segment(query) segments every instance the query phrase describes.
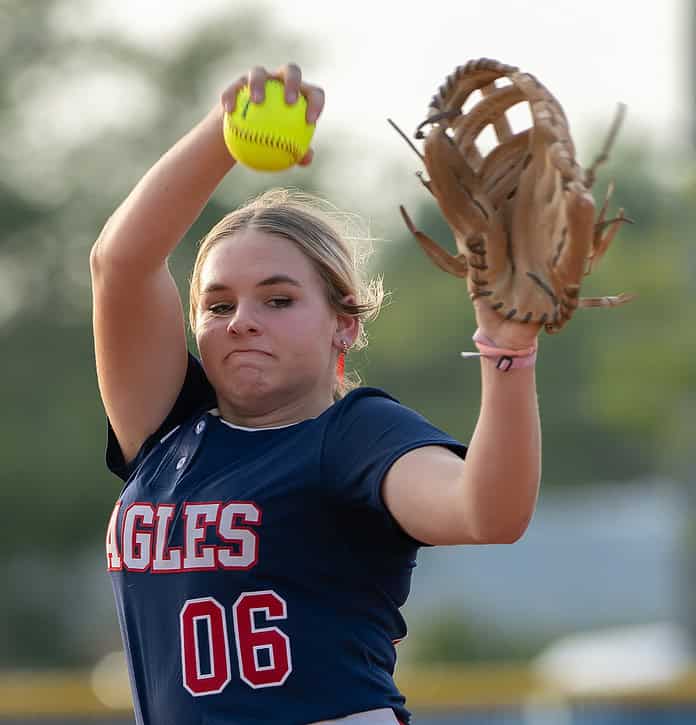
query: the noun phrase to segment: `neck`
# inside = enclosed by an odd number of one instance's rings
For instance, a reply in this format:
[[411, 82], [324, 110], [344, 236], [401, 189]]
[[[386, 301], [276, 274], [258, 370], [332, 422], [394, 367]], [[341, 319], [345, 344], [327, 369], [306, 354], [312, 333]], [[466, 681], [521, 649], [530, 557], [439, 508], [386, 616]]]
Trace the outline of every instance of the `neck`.
[[306, 396], [299, 400], [288, 401], [280, 404], [276, 401], [256, 401], [250, 404], [227, 400], [218, 395], [218, 409], [222, 418], [235, 425], [253, 428], [275, 427], [287, 425], [318, 417], [333, 404], [333, 397], [329, 395], [310, 397]]

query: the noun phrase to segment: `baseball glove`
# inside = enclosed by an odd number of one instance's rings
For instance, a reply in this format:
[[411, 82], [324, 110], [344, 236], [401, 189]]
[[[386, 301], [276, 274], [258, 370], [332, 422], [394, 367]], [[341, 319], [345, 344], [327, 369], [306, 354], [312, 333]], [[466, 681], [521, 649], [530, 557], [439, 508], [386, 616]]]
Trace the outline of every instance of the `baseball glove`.
[[[620, 109], [603, 150], [590, 169], [584, 170], [577, 162], [566, 116], [557, 99], [533, 76], [491, 59], [478, 59], [459, 67], [448, 77], [431, 102], [427, 118], [416, 130], [415, 138], [424, 140], [423, 155], [390, 120], [390, 122], [422, 159], [430, 179], [419, 178], [435, 198], [455, 237], [458, 254], [452, 255], [415, 227], [402, 205], [401, 211], [407, 225], [430, 258], [444, 271], [466, 279], [471, 299], [482, 299], [504, 319], [541, 326], [549, 333], [560, 331], [578, 307], [618, 305], [632, 298], [629, 294], [585, 299], [579, 296], [581, 281], [607, 250], [621, 224], [627, 220], [622, 209], [614, 219], [605, 219], [612, 190], [611, 184], [597, 218], [591, 190], [597, 166], [606, 159], [624, 112]], [[527, 103], [532, 127], [514, 134], [505, 113], [519, 103]], [[484, 156], [475, 142], [489, 124], [494, 129], [497, 144]], [[471, 95], [480, 91], [478, 103]]]

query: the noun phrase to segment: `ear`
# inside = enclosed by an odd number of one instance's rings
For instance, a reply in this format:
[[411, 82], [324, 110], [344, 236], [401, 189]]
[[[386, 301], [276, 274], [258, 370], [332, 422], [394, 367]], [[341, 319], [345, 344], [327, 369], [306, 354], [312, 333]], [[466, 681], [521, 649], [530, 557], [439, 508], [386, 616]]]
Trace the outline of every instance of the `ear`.
[[[334, 345], [339, 351], [343, 351], [344, 347], [344, 341], [349, 349], [353, 345], [359, 334], [360, 330], [360, 322], [358, 318], [348, 315], [337, 313], [336, 322], [336, 331], [334, 335]], [[355, 304], [356, 300], [354, 295], [347, 295], [340, 301], [345, 304]]]

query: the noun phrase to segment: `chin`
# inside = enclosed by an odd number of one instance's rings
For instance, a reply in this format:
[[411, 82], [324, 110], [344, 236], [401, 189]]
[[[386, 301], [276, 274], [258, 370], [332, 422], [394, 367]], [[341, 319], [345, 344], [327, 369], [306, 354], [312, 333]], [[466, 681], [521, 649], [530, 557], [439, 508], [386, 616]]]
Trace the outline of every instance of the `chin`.
[[223, 398], [236, 409], [243, 413], [256, 414], [267, 413], [284, 404], [294, 395], [296, 388], [289, 382], [281, 382], [269, 380], [267, 376], [259, 376], [255, 377], [236, 374], [233, 380], [226, 379], [221, 386], [216, 388], [219, 397]]
[[238, 379], [217, 389], [218, 394], [225, 398], [229, 404], [242, 413], [253, 414], [264, 414], [291, 404], [295, 404], [309, 401], [316, 397], [316, 379], [307, 378], [278, 381], [271, 381], [266, 378], [253, 381], [249, 380], [243, 381]]
[[233, 380], [225, 380], [218, 389], [223, 395], [231, 401], [242, 403], [246, 401], [251, 402], [271, 398], [277, 393], [277, 386], [272, 385], [265, 377], [260, 376], [254, 380], [251, 376], [239, 375], [235, 375]]

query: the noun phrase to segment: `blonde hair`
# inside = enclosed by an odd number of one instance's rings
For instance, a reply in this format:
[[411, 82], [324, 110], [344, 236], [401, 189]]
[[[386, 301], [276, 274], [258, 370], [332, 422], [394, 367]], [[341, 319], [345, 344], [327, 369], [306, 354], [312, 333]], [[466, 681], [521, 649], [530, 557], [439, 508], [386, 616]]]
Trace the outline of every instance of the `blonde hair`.
[[[365, 322], [377, 316], [384, 297], [381, 277], [366, 280], [364, 269], [372, 250], [371, 237], [354, 233], [357, 217], [339, 211], [323, 198], [296, 189], [274, 188], [261, 194], [222, 218], [201, 241], [191, 276], [189, 318], [191, 329], [195, 334], [202, 268], [212, 247], [219, 241], [245, 229], [253, 229], [278, 236], [293, 242], [311, 262], [325, 283], [328, 303], [336, 313], [357, 318], [359, 322], [359, 333], [353, 345], [354, 350], [367, 346]], [[360, 384], [359, 374], [352, 370], [340, 381], [337, 376], [334, 388], [334, 397], [338, 399]], [[341, 300], [351, 294], [355, 300], [355, 304], [346, 304]]]

